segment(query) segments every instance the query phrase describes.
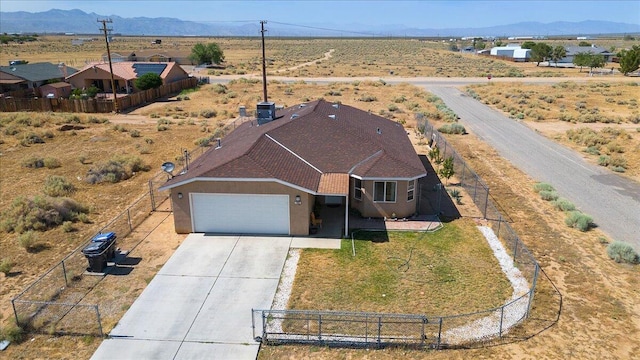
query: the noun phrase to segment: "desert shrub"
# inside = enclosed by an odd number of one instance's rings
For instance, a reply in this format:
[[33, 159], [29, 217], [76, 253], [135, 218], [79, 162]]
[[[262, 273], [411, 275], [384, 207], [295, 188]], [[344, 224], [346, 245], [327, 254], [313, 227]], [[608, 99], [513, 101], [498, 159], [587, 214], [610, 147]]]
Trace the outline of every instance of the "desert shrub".
[[215, 84], [213, 87], [213, 91], [218, 94], [226, 94], [228, 89], [226, 85], [222, 84]]
[[614, 241], [607, 246], [607, 253], [610, 258], [615, 261], [619, 263], [624, 262], [632, 264], [636, 264], [640, 262], [640, 257], [631, 245], [627, 243], [619, 241]]
[[29, 168], [40, 168], [44, 167], [44, 159], [36, 157], [31, 157], [24, 159], [22, 162], [22, 166]]
[[202, 147], [206, 147], [210, 145], [211, 139], [212, 141], [211, 137], [206, 137], [198, 139], [195, 141], [195, 145]]
[[123, 125], [117, 124], [112, 126], [112, 130], [122, 132], [126, 132], [128, 131]]
[[98, 124], [103, 123], [107, 123], [110, 121], [106, 118], [99, 118], [95, 116], [90, 116], [87, 118], [87, 122], [89, 123]]
[[130, 131], [130, 135], [132, 138], [136, 138], [141, 136], [141, 134], [139, 130], [135, 129]]
[[607, 155], [601, 155], [598, 159], [598, 165], [607, 167], [608, 166], [611, 164], [611, 157]]
[[217, 111], [212, 109], [203, 109], [205, 110], [201, 110], [199, 114], [201, 117], [208, 118], [212, 118], [217, 116]]
[[145, 143], [146, 143], [150, 145], [154, 143], [154, 140], [150, 138], [146, 138], [144, 139]]
[[0, 272], [4, 273], [6, 275], [10, 273], [12, 269], [15, 265], [15, 263], [11, 261], [11, 260], [7, 258], [2, 258], [4, 259], [0, 260]]
[[397, 112], [399, 109], [399, 107], [395, 104], [389, 104], [387, 108], [388, 108], [389, 111], [393, 112]]
[[611, 159], [610, 165], [613, 167], [620, 167], [626, 169], [628, 166], [626, 159], [621, 156], [612, 156]]
[[47, 157], [43, 159], [43, 163], [46, 168], [51, 169], [57, 168], [61, 166], [60, 162], [58, 159], [50, 157]]
[[539, 192], [540, 198], [546, 201], [554, 201], [558, 199], [559, 195], [554, 191], [551, 191], [543, 190]]
[[565, 223], [567, 226], [575, 228], [583, 232], [585, 232], [593, 226], [593, 221], [591, 217], [579, 211], [575, 210], [574, 211], [570, 211], [565, 219]]
[[369, 95], [362, 95], [358, 100], [362, 102], [373, 102], [377, 101], [377, 98], [375, 96]]
[[89, 212], [86, 208], [74, 200], [69, 198], [62, 197], [54, 198], [46, 196], [37, 196], [30, 198], [21, 196], [14, 199], [10, 207], [1, 214], [0, 228], [7, 232], [23, 233], [32, 230], [43, 231], [57, 226], [61, 224], [65, 221], [74, 221], [78, 219], [79, 214]]
[[327, 92], [326, 91], [325, 96], [342, 96], [342, 95], [341, 91], [337, 90], [331, 90]]
[[163, 125], [159, 124], [158, 126], [157, 124], [157, 131], [161, 132], [162, 131], [166, 131], [170, 129], [171, 128], [167, 125]]
[[459, 190], [457, 189], [452, 189], [448, 191], [450, 192], [449, 193], [452, 198], [455, 199], [457, 204], [461, 205], [462, 203], [461, 198], [462, 200], [462, 196]]
[[622, 173], [626, 172], [626, 168], [619, 166], [614, 166], [610, 168], [612, 169], [611, 170], [615, 172]]
[[75, 186], [64, 178], [61, 176], [54, 175], [48, 176], [45, 180], [44, 187], [43, 191], [46, 195], [54, 197], [67, 196], [75, 191]]
[[586, 154], [587, 153], [593, 155], [600, 155], [600, 152], [598, 148], [594, 146], [590, 146], [585, 149]]
[[89, 170], [85, 180], [90, 184], [94, 184], [106, 182], [116, 183], [128, 179], [133, 176], [136, 172], [149, 170], [149, 166], [145, 164], [142, 159], [136, 156], [122, 156], [118, 155], [113, 157], [108, 161], [97, 166]]
[[454, 123], [450, 124], [446, 124], [439, 128], [438, 129], [439, 132], [449, 134], [466, 134], [466, 130], [464, 126], [458, 123]]
[[555, 200], [553, 200], [552, 205], [557, 209], [563, 211], [572, 211], [576, 209], [575, 205], [571, 202], [568, 200], [564, 198], [559, 198]]
[[69, 233], [74, 231], [76, 230], [74, 226], [73, 227], [73, 222], [69, 221], [65, 221], [62, 225], [62, 228], [65, 233]]
[[26, 333], [24, 329], [16, 325], [12, 325], [4, 328], [0, 333], [0, 339], [4, 339], [16, 344], [20, 343], [24, 341], [26, 337]]
[[551, 185], [547, 183], [541, 182], [534, 184], [534, 191], [538, 193], [542, 191], [555, 191], [555, 188]]
[[37, 234], [35, 234], [33, 230], [30, 230], [24, 233], [23, 233], [18, 236], [18, 241], [19, 245], [29, 252], [33, 251], [37, 245], [38, 243], [38, 238]]
[[19, 143], [24, 146], [28, 146], [34, 144], [43, 144], [46, 142], [42, 138], [34, 133], [30, 133], [25, 135], [24, 136]]

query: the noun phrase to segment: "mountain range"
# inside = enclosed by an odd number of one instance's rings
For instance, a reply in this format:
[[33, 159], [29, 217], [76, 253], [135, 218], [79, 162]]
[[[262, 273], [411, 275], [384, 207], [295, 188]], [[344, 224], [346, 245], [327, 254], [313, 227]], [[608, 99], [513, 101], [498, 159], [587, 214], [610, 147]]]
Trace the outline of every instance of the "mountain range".
[[[55, 33], [100, 34], [100, 25], [96, 20], [109, 18], [113, 21], [109, 25], [115, 34], [130, 35], [174, 36], [260, 36], [260, 24], [244, 22], [240, 23], [203, 23], [164, 17], [157, 18], [139, 17], [125, 18], [118, 16], [107, 16], [75, 10], [63, 10], [53, 9], [43, 12], [0, 12], [0, 33]], [[587, 20], [579, 22], [553, 22], [549, 23], [531, 22], [524, 22], [513, 24], [479, 28], [460, 28], [438, 29], [405, 27], [401, 25], [387, 25], [372, 29], [371, 25], [353, 24], [344, 25], [320, 24], [306, 24], [295, 26], [274, 22], [268, 24], [269, 36], [293, 36], [326, 37], [356, 36], [433, 37], [491, 36], [496, 37], [521, 36], [556, 36], [571, 35], [592, 36], [610, 34], [640, 34], [640, 24], [632, 24], [604, 21]]]

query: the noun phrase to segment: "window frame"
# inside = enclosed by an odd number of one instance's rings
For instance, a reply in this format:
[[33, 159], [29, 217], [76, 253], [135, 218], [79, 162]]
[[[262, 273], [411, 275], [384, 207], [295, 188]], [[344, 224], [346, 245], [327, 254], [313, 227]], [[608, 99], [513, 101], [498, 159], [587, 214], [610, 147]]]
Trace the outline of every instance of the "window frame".
[[413, 179], [415, 180], [409, 180], [407, 184], [407, 202], [414, 201], [415, 199], [415, 181], [417, 180]]
[[[374, 181], [374, 188], [373, 201], [377, 203], [396, 203], [397, 199], [397, 181]], [[377, 184], [382, 184], [383, 195], [383, 199], [381, 201], [378, 197]], [[390, 200], [388, 197], [388, 184], [393, 184], [393, 199]]]
[[[353, 194], [353, 198], [356, 200], [362, 200], [362, 179], [354, 178], [353, 189], [354, 189]], [[357, 186], [358, 181], [360, 184], [360, 186]]]

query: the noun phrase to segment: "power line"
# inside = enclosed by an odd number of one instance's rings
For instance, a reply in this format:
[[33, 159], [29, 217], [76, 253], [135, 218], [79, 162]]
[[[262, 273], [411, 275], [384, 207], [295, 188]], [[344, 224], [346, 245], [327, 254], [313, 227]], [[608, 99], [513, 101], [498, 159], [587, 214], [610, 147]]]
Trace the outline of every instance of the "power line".
[[296, 24], [271, 21], [271, 23], [288, 26], [303, 28], [318, 30], [329, 31], [344, 33], [360, 35], [373, 36], [380, 36], [379, 34], [377, 35], [375, 33], [367, 32], [360, 32], [348, 30], [329, 28], [318, 27], [305, 25]]

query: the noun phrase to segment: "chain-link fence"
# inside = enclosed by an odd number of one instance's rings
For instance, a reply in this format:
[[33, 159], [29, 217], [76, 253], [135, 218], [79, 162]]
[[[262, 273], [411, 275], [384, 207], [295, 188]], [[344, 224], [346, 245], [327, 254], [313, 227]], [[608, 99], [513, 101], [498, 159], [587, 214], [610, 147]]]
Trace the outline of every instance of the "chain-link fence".
[[[81, 250], [92, 240], [89, 238], [62, 260], [36, 280], [12, 300], [15, 319], [18, 325], [32, 332], [52, 334], [81, 334], [103, 336], [98, 305], [80, 303], [87, 295], [104, 277], [93, 274], [87, 274], [87, 260]], [[100, 228], [96, 233], [115, 232], [118, 237], [118, 243], [122, 245], [122, 240], [130, 235], [154, 211], [170, 211], [170, 207], [159, 208], [169, 197], [168, 191], [161, 192], [157, 189], [168, 180], [168, 174], [160, 172], [148, 181], [148, 191], [106, 225]], [[185, 170], [190, 163], [209, 149], [212, 142], [222, 137], [243, 123], [253, 119], [246, 117], [239, 117], [214, 131], [209, 141], [189, 151], [185, 149], [176, 159]], [[134, 234], [127, 245], [134, 246], [144, 235]]]
[[[514, 289], [512, 297], [503, 306], [478, 312], [453, 316], [441, 316], [332, 312], [308, 310], [252, 310], [254, 338], [267, 344], [290, 343], [306, 343], [343, 346], [383, 347], [393, 345], [438, 349], [464, 347], [501, 338], [529, 317], [540, 269], [536, 260], [501, 213], [491, 198], [488, 187], [455, 150], [424, 118], [418, 117], [418, 127], [433, 150], [436, 146], [442, 159], [453, 158], [453, 169], [459, 181], [457, 185], [465, 190], [491, 229], [489, 236], [494, 235], [497, 240], [491, 244], [501, 266], [513, 265], [513, 271], [508, 276]], [[438, 214], [442, 213], [443, 208], [440, 197], [434, 201], [428, 197], [431, 189], [421, 188], [420, 202]], [[439, 190], [437, 197], [443, 196]]]

